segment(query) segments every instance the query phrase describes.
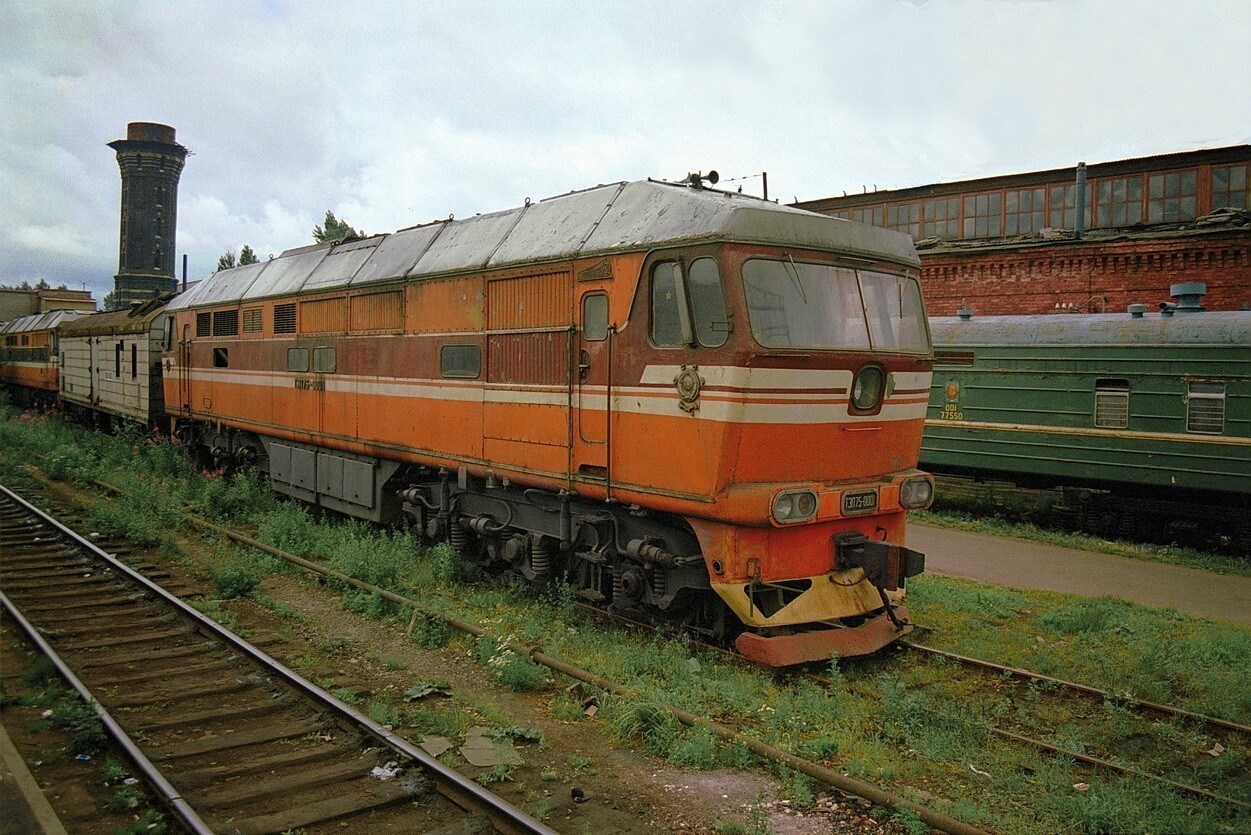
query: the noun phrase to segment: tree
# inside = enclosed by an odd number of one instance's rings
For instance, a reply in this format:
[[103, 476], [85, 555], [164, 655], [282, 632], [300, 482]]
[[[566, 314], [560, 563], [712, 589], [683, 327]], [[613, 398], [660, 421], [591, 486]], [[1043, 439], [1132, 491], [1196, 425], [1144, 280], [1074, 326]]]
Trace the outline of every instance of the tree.
[[240, 266], [257, 263], [259, 260], [255, 252], [248, 244], [244, 244], [241, 249], [239, 254], [238, 263]]
[[45, 279], [41, 279], [34, 285], [33, 289], [38, 290], [45, 290], [50, 289], [50, 285]]
[[317, 243], [327, 243], [365, 237], [365, 233], [357, 230], [344, 221], [338, 220], [332, 211], [326, 210], [324, 224], [315, 226], [313, 236]]
[[227, 250], [218, 260], [217, 267], [218, 271], [255, 263], [259, 260], [253, 249], [248, 244], [244, 244], [236, 258], [236, 252], [232, 249]]
[[102, 307], [104, 311], [112, 311], [118, 309], [119, 305], [117, 297], [115, 292], [109, 292], [104, 298], [102, 302]]
[[216, 269], [219, 271], [234, 268], [237, 264], [236, 252], [232, 249], [228, 249], [224, 254], [219, 257]]

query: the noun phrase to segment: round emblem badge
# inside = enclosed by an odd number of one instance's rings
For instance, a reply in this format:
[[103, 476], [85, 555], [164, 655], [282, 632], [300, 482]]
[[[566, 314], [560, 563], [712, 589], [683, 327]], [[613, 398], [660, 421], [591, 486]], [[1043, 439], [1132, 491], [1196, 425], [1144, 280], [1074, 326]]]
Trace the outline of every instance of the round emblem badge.
[[692, 414], [699, 409], [699, 399], [702, 386], [706, 381], [698, 375], [698, 366], [691, 366], [683, 365], [679, 373], [675, 376], [674, 381], [679, 397], [679, 405], [682, 410]]

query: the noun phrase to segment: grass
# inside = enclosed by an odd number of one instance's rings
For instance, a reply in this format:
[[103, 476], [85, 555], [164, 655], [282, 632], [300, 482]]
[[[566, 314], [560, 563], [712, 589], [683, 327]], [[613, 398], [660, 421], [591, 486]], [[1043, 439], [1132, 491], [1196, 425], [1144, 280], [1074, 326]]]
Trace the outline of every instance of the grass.
[[[0, 476], [17, 475], [32, 453], [61, 449], [58, 465], [69, 478], [100, 478], [147, 494], [122, 516], [193, 505], [219, 518], [253, 524], [260, 539], [486, 628], [488, 639], [456, 639], [505, 687], [539, 694], [554, 718], [585, 725], [588, 741], [600, 734], [686, 768], [760, 767], [748, 749], [679, 725], [650, 701], [665, 702], [735, 726], [747, 735], [859, 778], [909, 792], [918, 786], [948, 801], [941, 810], [972, 823], [1012, 832], [1095, 832], [1118, 828], [1117, 819], [1140, 831], [1251, 830], [1251, 818], [1150, 785], [1093, 774], [1069, 762], [989, 740], [986, 724], [1047, 723], [1055, 737], [1096, 752], [1150, 733], [1198, 744], [1185, 726], [1146, 727], [1121, 708], [1078, 698], [1058, 699], [1046, 687], [1009, 685], [899, 652], [832, 663], [830, 688], [726, 660], [676, 639], [603, 626], [572, 605], [566, 591], [535, 592], [480, 580], [444, 546], [424, 550], [405, 532], [385, 531], [263, 498], [254, 481], [197, 472], [180, 460], [176, 446], [158, 439], [84, 436], [44, 415], [0, 419]], [[1116, 601], [989, 587], [943, 577], [923, 576], [908, 584], [913, 615], [935, 630], [924, 639], [941, 647], [1231, 718], [1251, 716], [1251, 631]], [[457, 738], [491, 712], [455, 697], [404, 704], [371, 700], [367, 712], [404, 732]], [[586, 719], [580, 697], [568, 694], [524, 653], [533, 645], [638, 691], [638, 700], [600, 695], [598, 715]], [[211, 552], [208, 571], [222, 576], [217, 595], [251, 594], [268, 606], [248, 579], [286, 565], [239, 549]], [[410, 613], [369, 593], [330, 583], [350, 609], [407, 627]], [[1229, 793], [1245, 778], [1245, 753], [1232, 752], [1219, 762], [1202, 757], [1197, 777]], [[413, 640], [424, 646], [441, 646], [456, 636], [441, 620], [423, 616], [414, 621]], [[792, 800], [805, 803], [818, 790], [805, 777], [780, 769], [774, 769]], [[317, 669], [320, 659], [310, 650], [289, 661], [294, 668]], [[236, 617], [216, 601], [199, 605], [217, 619]], [[593, 768], [590, 757], [574, 757], [567, 763], [575, 773]], [[329, 642], [316, 651], [334, 656], [345, 648]]]

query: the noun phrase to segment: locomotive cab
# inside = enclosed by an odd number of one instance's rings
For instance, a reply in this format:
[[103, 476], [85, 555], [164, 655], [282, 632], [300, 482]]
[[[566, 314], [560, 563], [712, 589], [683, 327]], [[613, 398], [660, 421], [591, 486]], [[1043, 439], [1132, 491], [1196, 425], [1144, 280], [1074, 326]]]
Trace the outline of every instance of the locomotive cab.
[[[646, 328], [623, 328], [620, 377], [638, 379], [644, 388], [668, 382], [678, 403], [665, 422], [651, 418], [639, 430], [637, 455], [617, 456], [616, 476], [626, 483], [645, 476], [678, 494], [697, 490], [716, 510], [683, 514], [699, 540], [712, 587], [748, 630], [738, 640], [739, 649], [764, 663], [786, 664], [873, 651], [909, 629], [905, 615], [891, 610], [907, 578], [922, 571], [923, 556], [903, 547], [905, 511], [928, 506], [934, 493], [931, 478], [916, 467], [933, 357], [916, 273], [897, 263], [846, 258], [818, 251], [727, 243], [721, 246], [654, 252], [648, 257], [633, 304], [633, 318], [646, 311]], [[615, 417], [624, 439], [632, 435], [629, 403]], [[634, 460], [649, 473], [631, 471]]]

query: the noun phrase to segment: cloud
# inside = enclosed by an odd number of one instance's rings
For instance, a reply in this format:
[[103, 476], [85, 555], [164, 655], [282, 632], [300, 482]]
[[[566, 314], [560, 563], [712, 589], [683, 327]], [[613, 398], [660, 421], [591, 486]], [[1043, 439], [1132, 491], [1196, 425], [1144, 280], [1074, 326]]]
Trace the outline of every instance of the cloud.
[[813, 198], [874, 186], [897, 187], [1248, 141], [1251, 20], [1240, 1], [1193, 4], [1154, 2], [770, 2], [359, 2], [47, 0], [5, 6], [0, 47], [0, 187], [8, 198], [7, 234], [0, 235], [0, 284], [64, 273], [107, 293], [117, 261], [119, 175], [108, 141], [122, 137], [131, 120], [169, 123], [191, 150], [180, 184], [178, 251], [190, 254], [192, 278], [210, 272], [221, 252], [248, 243], [262, 256], [306, 243], [327, 209], [368, 232], [384, 232], [440, 217], [492, 211], [595, 184], [713, 169], [758, 193], [761, 172], [768, 171], [771, 196]]

